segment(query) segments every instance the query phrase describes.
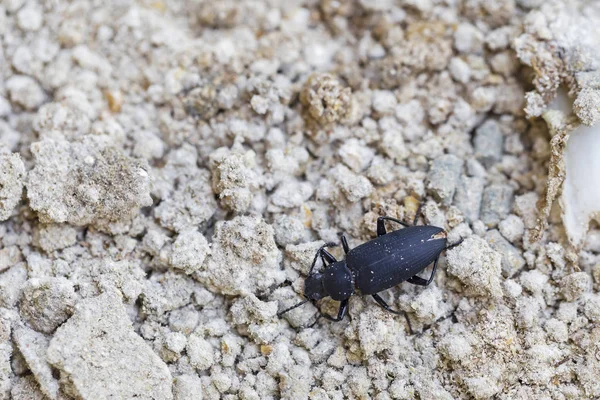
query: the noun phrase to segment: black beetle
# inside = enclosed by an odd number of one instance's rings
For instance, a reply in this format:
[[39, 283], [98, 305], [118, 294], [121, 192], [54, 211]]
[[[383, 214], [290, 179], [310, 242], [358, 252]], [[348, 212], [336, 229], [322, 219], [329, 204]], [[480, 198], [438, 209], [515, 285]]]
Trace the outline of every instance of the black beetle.
[[[372, 295], [376, 302], [387, 311], [396, 314], [403, 313], [392, 309], [378, 293], [406, 281], [416, 285], [427, 286], [433, 281], [441, 252], [459, 245], [463, 240], [447, 247], [447, 234], [442, 228], [428, 225], [416, 226], [420, 211], [419, 207], [412, 226], [392, 217], [382, 216], [377, 219], [377, 238], [362, 244], [350, 250], [346, 238], [342, 235], [341, 240], [346, 256], [345, 260], [339, 261], [325, 249], [337, 245], [333, 243], [327, 243], [318, 249], [305, 282], [304, 294], [305, 300], [279, 313], [280, 316], [310, 301], [314, 302], [328, 296], [340, 302], [337, 318], [321, 313], [317, 319], [324, 317], [332, 321], [341, 321], [347, 312], [348, 300], [358, 289], [363, 295]], [[385, 220], [396, 222], [406, 228], [387, 233], [385, 226]], [[433, 262], [433, 269], [428, 280], [416, 275]], [[325, 268], [323, 272], [312, 272], [320, 256]], [[411, 332], [410, 322], [407, 318]]]

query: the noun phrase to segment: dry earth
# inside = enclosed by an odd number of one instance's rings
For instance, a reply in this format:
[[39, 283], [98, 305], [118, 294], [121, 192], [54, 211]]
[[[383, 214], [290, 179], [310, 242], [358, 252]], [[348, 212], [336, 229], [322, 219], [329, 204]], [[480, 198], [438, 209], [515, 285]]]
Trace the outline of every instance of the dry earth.
[[[574, 100], [573, 110], [582, 123], [593, 126], [600, 118], [600, 53], [594, 29], [600, 26], [599, 5], [573, 2], [568, 6], [536, 0], [272, 0], [114, 1], [3, 0], [0, 9], [0, 399], [378, 399], [600, 399], [600, 230], [592, 229], [582, 250], [568, 248], [557, 202], [549, 201], [538, 220], [537, 200], [545, 198], [553, 132], [541, 117], [561, 86]], [[434, 284], [424, 288], [405, 283], [383, 294], [393, 307], [408, 312], [415, 333], [410, 335], [404, 318], [384, 312], [370, 297], [354, 296], [344, 322], [323, 321], [308, 329], [318, 312], [310, 303], [279, 319], [276, 313], [300, 300], [305, 276], [317, 247], [346, 233], [352, 247], [373, 238], [378, 215], [412, 220], [419, 204], [424, 204], [424, 222], [447, 229], [450, 241], [466, 240], [442, 258]], [[337, 303], [324, 299], [321, 310], [335, 314]]]

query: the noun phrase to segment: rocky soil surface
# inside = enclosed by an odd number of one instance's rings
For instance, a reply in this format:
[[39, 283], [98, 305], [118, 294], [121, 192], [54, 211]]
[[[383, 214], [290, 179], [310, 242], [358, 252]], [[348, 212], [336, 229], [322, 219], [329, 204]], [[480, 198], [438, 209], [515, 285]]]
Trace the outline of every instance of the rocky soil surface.
[[[600, 232], [594, 224], [583, 246], [575, 248], [567, 243], [552, 178], [561, 178], [552, 162], [555, 132], [542, 118], [560, 88], [569, 93], [575, 118], [590, 126], [600, 119], [599, 7], [595, 4], [530, 0], [164, 0], [114, 1], [4, 0], [0, 5], [0, 399], [246, 399], [600, 399]], [[318, 311], [310, 302], [278, 319], [277, 313], [301, 300], [304, 280], [317, 248], [346, 234], [352, 247], [374, 238], [379, 215], [411, 220], [421, 204], [425, 222], [448, 230], [448, 242], [465, 241], [442, 256], [434, 283], [425, 288], [404, 283], [382, 294], [392, 307], [406, 312], [414, 331], [411, 335], [404, 317], [384, 312], [370, 297], [352, 296], [347, 319], [337, 323], [316, 319]], [[334, 315], [338, 303], [326, 299], [319, 303], [321, 311]]]

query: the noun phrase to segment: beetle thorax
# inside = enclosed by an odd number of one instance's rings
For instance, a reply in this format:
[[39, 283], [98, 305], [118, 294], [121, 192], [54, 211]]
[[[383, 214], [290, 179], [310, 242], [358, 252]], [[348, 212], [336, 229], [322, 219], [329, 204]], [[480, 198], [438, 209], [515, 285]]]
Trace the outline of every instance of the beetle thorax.
[[347, 266], [345, 261], [338, 261], [328, 266], [323, 273], [323, 286], [325, 291], [332, 299], [340, 301], [347, 299], [354, 293], [354, 279], [353, 275]]

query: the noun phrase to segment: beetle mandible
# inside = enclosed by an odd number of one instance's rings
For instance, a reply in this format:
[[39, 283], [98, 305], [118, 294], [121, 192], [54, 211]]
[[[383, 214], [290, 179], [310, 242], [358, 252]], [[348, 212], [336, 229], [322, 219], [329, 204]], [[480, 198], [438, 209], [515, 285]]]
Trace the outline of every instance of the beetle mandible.
[[[328, 247], [336, 246], [336, 243], [327, 243], [318, 249], [305, 282], [304, 294], [305, 300], [278, 313], [280, 316], [310, 301], [316, 306], [316, 301], [328, 296], [340, 302], [337, 318], [321, 312], [315, 323], [322, 317], [334, 321], [340, 321], [345, 317], [348, 307], [348, 299], [358, 290], [364, 295], [371, 295], [382, 308], [394, 314], [404, 313], [392, 309], [378, 293], [395, 286], [405, 281], [416, 285], [427, 286], [433, 281], [440, 255], [443, 251], [458, 246], [462, 241], [462, 237], [457, 243], [447, 246], [447, 234], [443, 228], [430, 225], [416, 225], [422, 207], [418, 208], [412, 226], [395, 218], [382, 216], [377, 219], [377, 237], [350, 250], [346, 237], [342, 234], [341, 241], [346, 256], [344, 260], [339, 261], [327, 251]], [[388, 233], [385, 227], [385, 220], [396, 222], [405, 228]], [[433, 267], [430, 277], [425, 279], [416, 275], [432, 263]], [[325, 268], [322, 272], [313, 272], [319, 256]], [[409, 318], [404, 314], [411, 330]]]

